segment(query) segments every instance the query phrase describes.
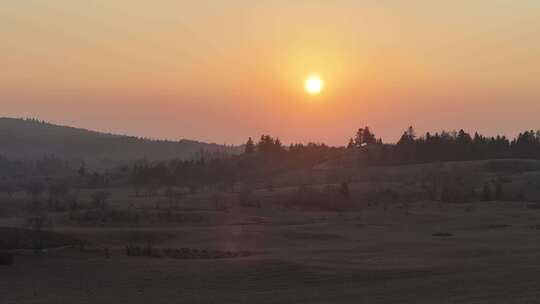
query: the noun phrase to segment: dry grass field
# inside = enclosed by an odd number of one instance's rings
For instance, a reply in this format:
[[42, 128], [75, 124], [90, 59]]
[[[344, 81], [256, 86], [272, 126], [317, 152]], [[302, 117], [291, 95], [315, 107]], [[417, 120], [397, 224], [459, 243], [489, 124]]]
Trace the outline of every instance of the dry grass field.
[[[43, 228], [67, 237], [66, 246], [37, 253], [32, 250], [16, 250], [13, 264], [0, 266], [0, 303], [301, 303], [540, 303], [540, 211], [535, 200], [540, 174], [535, 162], [516, 171], [514, 162], [508, 166], [479, 162], [410, 166], [374, 169], [364, 174], [351, 176], [350, 194], [347, 198], [339, 197], [327, 184], [313, 184], [309, 188], [283, 185], [270, 189], [261, 188], [252, 191], [247, 199], [239, 199], [237, 193], [217, 193], [210, 191], [187, 195], [173, 204], [164, 196], [136, 197], [130, 189], [114, 189], [105, 211], [97, 215], [84, 209], [78, 214], [69, 211], [48, 213], [49, 224]], [[455, 189], [450, 178], [468, 183], [479, 192], [485, 182], [497, 181], [503, 185], [504, 198], [486, 200], [476, 197], [464, 202], [430, 198], [427, 192], [441, 180], [443, 186]], [[24, 213], [12, 204], [24, 205], [24, 194], [15, 194], [13, 198], [4, 197], [0, 208], [5, 211], [0, 227], [24, 227]], [[136, 247], [150, 254], [126, 255], [126, 246]], [[82, 191], [82, 202], [90, 194]], [[524, 194], [526, 199], [518, 200], [519, 194]]]

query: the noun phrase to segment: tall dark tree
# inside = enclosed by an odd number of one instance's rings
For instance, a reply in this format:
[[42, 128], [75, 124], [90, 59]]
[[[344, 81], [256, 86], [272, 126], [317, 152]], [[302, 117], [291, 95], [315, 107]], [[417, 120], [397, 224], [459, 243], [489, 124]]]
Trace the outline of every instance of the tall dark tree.
[[347, 145], [347, 149], [351, 149], [355, 147], [355, 144], [353, 139], [351, 137]]
[[87, 174], [86, 173], [85, 163], [83, 162], [80, 167], [78, 171], [79, 176], [83, 177]]
[[376, 144], [377, 140], [375, 136], [370, 130], [368, 126], [367, 126], [363, 128], [359, 128], [355, 135], [354, 140], [354, 145], [357, 147], [362, 147], [368, 145]]
[[362, 146], [364, 142], [363, 137], [364, 133], [364, 129], [363, 128], [359, 128], [355, 135], [354, 139], [354, 143], [356, 147], [360, 147]]
[[283, 147], [281, 142], [279, 138], [275, 138], [275, 139], [269, 135], [262, 135], [258, 143], [257, 144], [257, 151], [261, 153], [269, 153], [271, 154], [283, 151]]
[[457, 137], [457, 143], [463, 145], [468, 145], [472, 143], [472, 139], [471, 136], [462, 129], [458, 132]]
[[246, 141], [245, 149], [245, 153], [247, 154], [251, 154], [255, 152], [255, 145], [251, 137], [250, 136], [247, 142]]
[[415, 140], [416, 136], [415, 131], [411, 125], [403, 134], [397, 144], [395, 150], [397, 154], [395, 158], [398, 162], [406, 162], [404, 163], [413, 162], [417, 162], [418, 156], [416, 149], [416, 144]]
[[363, 131], [363, 137], [362, 135], [363, 143], [367, 145], [375, 144], [377, 140], [376, 139], [375, 135], [372, 133], [371, 132], [368, 126], [366, 126]]

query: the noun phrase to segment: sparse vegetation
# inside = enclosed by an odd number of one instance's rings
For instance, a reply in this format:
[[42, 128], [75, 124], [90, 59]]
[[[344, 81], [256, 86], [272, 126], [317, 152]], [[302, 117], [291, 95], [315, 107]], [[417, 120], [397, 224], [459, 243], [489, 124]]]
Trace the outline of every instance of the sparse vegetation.
[[12, 253], [0, 253], [0, 266], [5, 265], [10, 265], [14, 263], [14, 258]]
[[212, 259], [235, 258], [252, 256], [254, 253], [247, 251], [228, 251], [206, 250], [202, 250], [187, 248], [174, 249], [172, 248], [166, 248], [162, 249], [154, 248], [148, 245], [142, 247], [134, 245], [128, 245], [126, 248], [126, 255], [132, 257], [146, 257], [161, 258], [184, 259]]
[[[523, 233], [523, 226], [532, 234], [537, 227], [535, 213], [540, 195], [536, 190], [540, 168], [533, 160], [506, 159], [460, 162], [445, 162], [450, 155], [445, 151], [431, 156], [422, 155], [438, 145], [456, 153], [451, 160], [473, 159], [466, 148], [500, 145], [510, 158], [514, 143], [503, 138], [486, 139], [478, 135], [469, 140], [465, 131], [418, 138], [411, 127], [407, 130], [397, 145], [385, 145], [367, 126], [360, 129], [347, 147], [329, 147], [323, 144], [295, 144], [285, 147], [278, 138], [263, 134], [258, 142], [247, 141], [244, 154], [215, 157], [202, 151], [195, 159], [160, 161], [144, 158], [118, 166], [98, 170], [79, 160], [66, 161], [54, 156], [44, 157], [38, 165], [0, 158], [0, 165], [13, 171], [0, 184], [0, 192], [6, 203], [0, 202], [1, 222], [19, 224], [27, 228], [0, 232], [0, 247], [23, 255], [16, 263], [25, 263], [29, 258], [24, 250], [35, 251], [45, 260], [54, 255], [60, 259], [68, 257], [78, 263], [92, 259], [98, 264], [106, 260], [114, 267], [125, 270], [126, 264], [116, 262], [129, 257], [132, 269], [158, 261], [137, 258], [160, 258], [159, 263], [183, 263], [178, 259], [246, 259], [246, 269], [266, 259], [252, 261], [249, 257], [261, 254], [279, 260], [295, 254], [299, 261], [309, 255], [328, 264], [337, 263], [334, 254], [342, 254], [355, 263], [369, 270], [372, 260], [397, 260], [400, 265], [410, 265], [393, 251], [385, 253], [378, 244], [402, 251], [412, 261], [418, 256], [435, 265], [446, 265], [446, 259], [456, 254], [481, 258], [485, 256], [496, 257], [507, 251], [485, 248], [467, 250], [464, 244], [472, 238], [493, 239]], [[11, 264], [10, 256], [1, 253], [0, 264]], [[52, 247], [77, 246], [54, 253]], [[222, 268], [225, 261], [206, 261]], [[473, 157], [496, 153], [487, 149]], [[429, 258], [415, 248], [428, 249]]]
[[[41, 231], [40, 242], [36, 244], [35, 235], [35, 231], [31, 229], [0, 227], [0, 235], [3, 235], [0, 239], [0, 252], [5, 251], [10, 251], [22, 249], [32, 250], [44, 248], [52, 248], [76, 244], [78, 242], [75, 237], [50, 231]], [[36, 247], [37, 244], [40, 247]]]
[[437, 233], [433, 233], [432, 235], [436, 237], [450, 237], [454, 235], [452, 233], [444, 232], [439, 232]]
[[106, 206], [107, 201], [111, 195], [111, 193], [107, 191], [97, 191], [91, 194], [92, 205], [96, 208], [99, 208], [103, 210], [107, 207]]

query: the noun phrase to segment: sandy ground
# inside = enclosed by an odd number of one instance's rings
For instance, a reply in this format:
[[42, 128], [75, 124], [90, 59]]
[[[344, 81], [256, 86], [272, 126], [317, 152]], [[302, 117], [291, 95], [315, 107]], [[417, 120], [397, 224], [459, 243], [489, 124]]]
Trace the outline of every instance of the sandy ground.
[[[102, 251], [82, 252], [76, 248], [39, 255], [28, 253], [16, 256], [16, 264], [9, 266], [0, 266], [0, 303], [291, 303], [540, 303], [540, 226], [540, 211], [526, 208], [526, 204], [513, 202], [487, 202], [467, 204], [446, 204], [425, 202], [412, 204], [408, 210], [395, 206], [384, 212], [382, 208], [374, 207], [360, 211], [340, 213], [315, 213], [267, 208], [235, 208], [225, 214], [216, 212], [219, 219], [215, 225], [190, 225], [178, 227], [55, 227], [56, 231], [69, 233], [103, 246], [111, 246], [111, 258], [107, 259]], [[253, 251], [258, 255], [242, 258], [205, 260], [182, 260], [163, 258], [126, 257], [123, 249], [132, 234], [138, 234], [154, 240], [154, 247], [163, 247]], [[452, 236], [432, 236], [438, 232], [450, 233]]]

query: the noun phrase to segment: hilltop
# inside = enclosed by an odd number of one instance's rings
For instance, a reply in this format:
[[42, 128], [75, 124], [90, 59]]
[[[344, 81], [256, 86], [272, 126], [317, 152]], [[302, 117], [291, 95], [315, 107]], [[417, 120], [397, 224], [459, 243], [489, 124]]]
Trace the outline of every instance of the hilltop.
[[0, 118], [0, 154], [9, 158], [20, 159], [36, 159], [41, 158], [45, 155], [52, 155], [66, 159], [97, 160], [126, 161], [146, 157], [152, 160], [183, 159], [189, 159], [194, 157], [202, 151], [206, 153], [228, 153], [235, 154], [240, 148], [184, 139], [177, 141], [148, 139], [132, 136], [104, 133], [85, 129], [53, 124], [32, 119]]

